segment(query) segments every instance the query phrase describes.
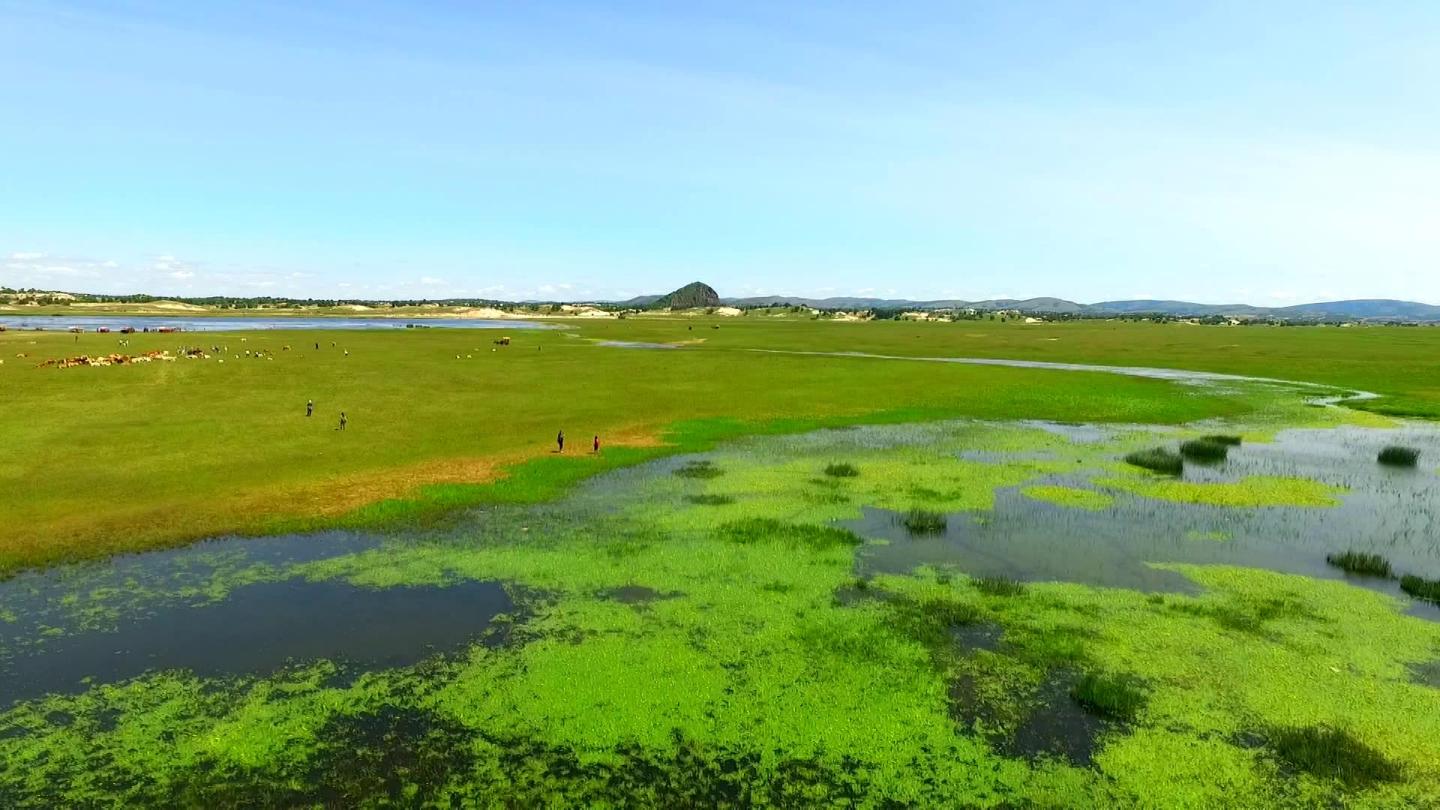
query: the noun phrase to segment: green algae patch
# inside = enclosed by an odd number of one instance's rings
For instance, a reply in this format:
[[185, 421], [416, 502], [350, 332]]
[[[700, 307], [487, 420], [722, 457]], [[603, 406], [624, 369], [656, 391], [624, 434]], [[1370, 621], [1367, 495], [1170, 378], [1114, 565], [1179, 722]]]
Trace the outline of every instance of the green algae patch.
[[1332, 507], [1340, 505], [1339, 496], [1347, 490], [1308, 479], [1264, 476], [1251, 476], [1237, 482], [1201, 482], [1115, 477], [1097, 479], [1094, 483], [1098, 486], [1130, 493], [1138, 496], [1177, 503], [1242, 508], [1279, 507]]
[[1106, 494], [1078, 488], [1054, 485], [1039, 485], [1026, 487], [1021, 490], [1022, 494], [1032, 499], [1072, 508], [1096, 511], [1103, 510], [1113, 505], [1114, 499]]

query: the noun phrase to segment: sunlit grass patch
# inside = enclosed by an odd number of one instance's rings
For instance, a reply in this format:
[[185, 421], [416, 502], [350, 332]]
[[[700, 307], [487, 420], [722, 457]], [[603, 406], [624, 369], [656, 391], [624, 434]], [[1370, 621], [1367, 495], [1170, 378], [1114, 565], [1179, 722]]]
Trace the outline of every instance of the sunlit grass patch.
[[1400, 586], [1403, 591], [1415, 598], [1440, 604], [1440, 580], [1429, 580], [1416, 575], [1403, 575], [1400, 581]]
[[1387, 466], [1412, 468], [1417, 466], [1420, 454], [1418, 449], [1407, 447], [1392, 445], [1384, 448], [1378, 453], [1377, 462]]
[[1021, 493], [1029, 498], [1068, 507], [1096, 511], [1106, 509], [1114, 504], [1113, 498], [1103, 493], [1072, 487], [1053, 485], [1037, 485], [1023, 488]]
[[1289, 506], [1296, 507], [1331, 507], [1339, 505], [1338, 495], [1344, 493], [1343, 489], [1309, 479], [1263, 476], [1252, 476], [1237, 482], [1202, 482], [1124, 477], [1113, 477], [1096, 480], [1096, 485], [1128, 492], [1139, 496], [1178, 503], [1246, 508]]
[[1092, 713], [1115, 720], [1127, 722], [1134, 720], [1146, 704], [1146, 693], [1132, 680], [1104, 674], [1089, 673], [1083, 676], [1070, 691], [1071, 698]]
[[1181, 456], [1165, 448], [1158, 447], [1129, 453], [1125, 458], [1125, 463], [1165, 475], [1180, 475], [1183, 471], [1184, 462]]
[[1269, 746], [1283, 762], [1306, 773], [1325, 779], [1335, 779], [1350, 787], [1365, 787], [1380, 782], [1399, 781], [1402, 770], [1382, 754], [1344, 730], [1325, 726], [1304, 727], [1274, 729], [1267, 734]]
[[1389, 578], [1393, 573], [1392, 566], [1385, 558], [1378, 554], [1353, 551], [1348, 551], [1341, 553], [1332, 553], [1327, 555], [1326, 562], [1349, 573], [1369, 576]]
[[948, 523], [946, 516], [941, 513], [923, 509], [915, 508], [909, 510], [900, 517], [900, 523], [913, 535], [928, 535], [944, 533], [947, 529]]
[[831, 463], [826, 466], [824, 470], [825, 475], [837, 478], [850, 478], [859, 476], [859, 470], [853, 464], [845, 463]]

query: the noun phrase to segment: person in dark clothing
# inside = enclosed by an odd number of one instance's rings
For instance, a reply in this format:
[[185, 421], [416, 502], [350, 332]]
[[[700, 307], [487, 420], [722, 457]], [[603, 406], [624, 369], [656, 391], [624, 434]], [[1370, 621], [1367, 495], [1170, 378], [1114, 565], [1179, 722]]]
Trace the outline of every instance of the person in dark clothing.
[[311, 417], [313, 414], [314, 404], [313, 400], [308, 400], [306, 407], [306, 417]]
[[557, 452], [563, 453], [565, 436], [562, 429], [557, 435]]
[[592, 453], [598, 454], [600, 450], [600, 442], [598, 434], [593, 437]]
[[348, 421], [345, 412], [340, 412], [339, 425], [337, 430], [343, 431], [346, 429], [347, 421]]

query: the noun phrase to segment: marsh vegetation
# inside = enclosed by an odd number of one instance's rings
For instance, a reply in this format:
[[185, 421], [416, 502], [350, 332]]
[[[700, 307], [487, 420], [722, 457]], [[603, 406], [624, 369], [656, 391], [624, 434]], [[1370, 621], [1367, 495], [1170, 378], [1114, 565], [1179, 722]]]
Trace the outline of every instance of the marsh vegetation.
[[1180, 453], [1185, 459], [1202, 463], [1216, 463], [1225, 460], [1228, 456], [1229, 450], [1232, 445], [1206, 438], [1187, 441], [1180, 444]]
[[1378, 554], [1354, 551], [1346, 551], [1327, 555], [1326, 559], [1328, 563], [1349, 573], [1375, 577], [1390, 578], [1393, 573], [1391, 565], [1384, 557]]
[[1414, 448], [1392, 445], [1384, 448], [1379, 452], [1377, 460], [1380, 464], [1393, 467], [1413, 468], [1417, 466], [1420, 455], [1420, 450]]
[[1125, 722], [1134, 721], [1146, 703], [1146, 692], [1131, 679], [1119, 678], [1104, 674], [1086, 673], [1071, 690], [1070, 696], [1087, 709], [1109, 719]]
[[926, 535], [941, 534], [946, 531], [948, 523], [947, 517], [943, 514], [935, 511], [917, 508], [911, 508], [901, 518], [901, 524], [911, 533], [917, 535]]
[[1134, 452], [1125, 456], [1125, 462], [1130, 465], [1165, 475], [1180, 476], [1184, 471], [1184, 459], [1178, 454], [1166, 448], [1158, 447]]
[[[733, 396], [768, 422], [715, 413], [607, 445], [603, 455], [536, 452], [492, 482], [446, 479], [371, 508], [353, 531], [216, 542], [96, 564], [18, 573], [0, 590], [0, 792], [4, 806], [459, 805], [810, 805], [1223, 806], [1240, 796], [1253, 805], [1422, 806], [1439, 792], [1440, 692], [1412, 675], [1440, 650], [1440, 609], [1431, 604], [1440, 562], [1430, 529], [1440, 518], [1436, 477], [1388, 473], [1371, 461], [1377, 436], [1432, 453], [1435, 435], [1334, 408], [1309, 408], [1275, 387], [1177, 390], [1167, 381], [1093, 377], [971, 399], [930, 378], [1036, 380], [1025, 370], [952, 371], [885, 361], [864, 365], [873, 424], [855, 427], [857, 402], [823, 415], [786, 416], [798, 396], [751, 391], [742, 377], [756, 365], [801, 379], [851, 379], [858, 362], [728, 355], [764, 327], [719, 330], [705, 348], [651, 354], [658, 369], [599, 358], [604, 374], [653, 375], [659, 392], [627, 415], [660, 413], [675, 379], [696, 380], [664, 407], [693, 408], [711, 373], [744, 389]], [[1231, 430], [1249, 441], [1222, 466], [1192, 468], [1168, 448], [1166, 476], [1116, 462], [1160, 440], [1149, 426], [1015, 422], [1016, 415], [1084, 420], [1099, 412], [1120, 422], [1191, 423], [1164, 436]], [[368, 633], [324, 633], [349, 645], [306, 645], [309, 618], [363, 616]], [[937, 351], [909, 328], [865, 334], [876, 351]], [[531, 355], [552, 374], [574, 371], [560, 335]], [[264, 643], [234, 635], [235, 617], [266, 610]], [[641, 322], [632, 338], [673, 341], [675, 324]], [[1322, 560], [1370, 577], [1342, 580]]]

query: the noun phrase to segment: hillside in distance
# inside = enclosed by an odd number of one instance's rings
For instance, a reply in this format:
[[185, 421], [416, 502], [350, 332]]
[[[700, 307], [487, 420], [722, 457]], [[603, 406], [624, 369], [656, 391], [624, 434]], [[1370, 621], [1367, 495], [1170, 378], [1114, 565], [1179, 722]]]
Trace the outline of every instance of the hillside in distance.
[[1327, 320], [1440, 322], [1440, 306], [1392, 299], [1365, 299], [1315, 303], [1281, 307], [1262, 307], [1245, 304], [1203, 304], [1183, 301], [1147, 299], [1108, 301], [1091, 304], [1083, 304], [1059, 298], [1003, 299], [968, 301], [954, 299], [934, 300], [891, 299], [854, 297], [812, 298], [785, 296], [763, 296], [743, 298], [723, 298], [721, 303], [734, 306], [803, 306], [824, 310], [883, 309], [925, 311], [952, 309], [975, 309], [985, 311], [1012, 310], [1031, 313], [1068, 314], [1097, 317], [1127, 315], [1161, 315], [1185, 317], [1271, 318], [1289, 320]]

